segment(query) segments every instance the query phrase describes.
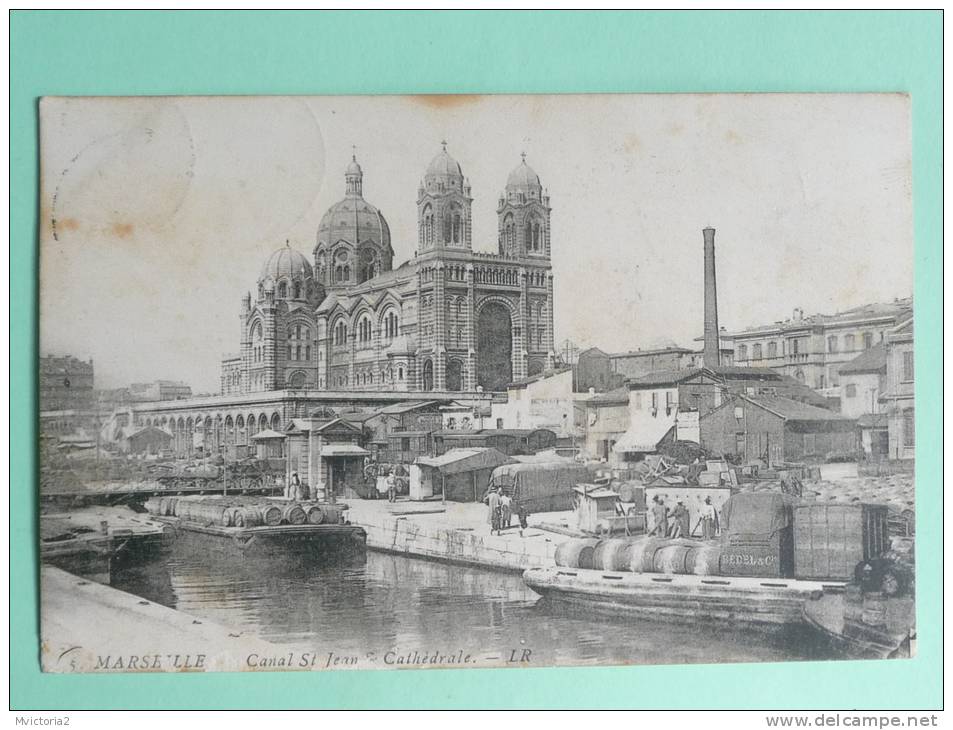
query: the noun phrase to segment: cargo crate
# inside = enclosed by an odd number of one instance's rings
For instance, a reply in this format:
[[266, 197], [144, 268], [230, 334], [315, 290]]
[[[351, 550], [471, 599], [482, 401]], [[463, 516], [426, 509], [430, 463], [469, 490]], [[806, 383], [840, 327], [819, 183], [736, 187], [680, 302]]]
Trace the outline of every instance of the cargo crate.
[[720, 574], [726, 576], [784, 578], [792, 577], [794, 569], [793, 542], [792, 530], [790, 526], [779, 530], [769, 536], [740, 534], [731, 534], [723, 541], [719, 569]]
[[794, 512], [794, 533], [795, 577], [799, 579], [822, 580], [851, 580], [857, 565], [862, 561], [877, 558], [889, 548], [888, 525], [888, 511], [886, 506], [867, 504], [805, 504], [797, 507]]

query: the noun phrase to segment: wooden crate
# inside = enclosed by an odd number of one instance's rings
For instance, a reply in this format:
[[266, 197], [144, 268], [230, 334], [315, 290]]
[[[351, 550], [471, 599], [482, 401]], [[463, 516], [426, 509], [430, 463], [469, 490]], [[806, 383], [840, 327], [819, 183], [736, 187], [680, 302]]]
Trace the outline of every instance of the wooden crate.
[[726, 576], [780, 578], [793, 576], [793, 539], [791, 527], [786, 527], [769, 536], [738, 534], [729, 535], [723, 543], [719, 566], [720, 574]]
[[889, 548], [887, 509], [884, 505], [854, 504], [804, 504], [794, 509], [794, 539], [795, 577], [799, 579], [824, 580], [851, 580], [858, 563], [878, 557]]

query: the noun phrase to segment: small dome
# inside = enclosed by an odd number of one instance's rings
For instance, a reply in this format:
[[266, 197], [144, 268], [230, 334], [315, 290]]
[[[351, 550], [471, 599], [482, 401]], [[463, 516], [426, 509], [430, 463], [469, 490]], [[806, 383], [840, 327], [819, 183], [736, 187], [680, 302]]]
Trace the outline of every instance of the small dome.
[[463, 175], [462, 170], [458, 162], [451, 157], [447, 151], [445, 142], [442, 142], [443, 148], [432, 160], [428, 166], [425, 176], [425, 182], [436, 179], [444, 182], [448, 182], [452, 181], [456, 186], [462, 186], [463, 180]]
[[522, 162], [515, 168], [511, 172], [508, 177], [506, 185], [507, 189], [519, 189], [527, 191], [541, 189], [540, 179], [533, 169], [525, 162], [525, 155]]
[[348, 165], [346, 169], [346, 175], [362, 175], [362, 169], [357, 161], [355, 156], [352, 156], [352, 161]]
[[417, 344], [413, 337], [409, 335], [401, 335], [396, 338], [386, 352], [388, 356], [414, 355], [417, 350]]
[[259, 279], [266, 279], [277, 280], [283, 277], [300, 278], [308, 278], [313, 276], [312, 266], [304, 255], [294, 249], [286, 242], [285, 246], [280, 248], [270, 255], [262, 268]]

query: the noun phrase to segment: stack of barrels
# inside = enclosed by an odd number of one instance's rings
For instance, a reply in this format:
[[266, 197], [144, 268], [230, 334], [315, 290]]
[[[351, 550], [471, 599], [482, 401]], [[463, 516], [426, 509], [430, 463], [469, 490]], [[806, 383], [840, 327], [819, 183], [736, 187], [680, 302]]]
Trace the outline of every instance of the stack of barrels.
[[556, 566], [563, 567], [621, 572], [702, 575], [718, 575], [721, 552], [719, 545], [683, 539], [668, 539], [643, 536], [634, 538], [616, 539], [574, 538], [561, 543], [557, 548], [555, 555]]
[[259, 526], [336, 524], [340, 522], [343, 508], [338, 505], [322, 505], [311, 503], [282, 503], [244, 498], [202, 498], [154, 497], [146, 501], [145, 506], [152, 515], [174, 517], [205, 525], [242, 528]]

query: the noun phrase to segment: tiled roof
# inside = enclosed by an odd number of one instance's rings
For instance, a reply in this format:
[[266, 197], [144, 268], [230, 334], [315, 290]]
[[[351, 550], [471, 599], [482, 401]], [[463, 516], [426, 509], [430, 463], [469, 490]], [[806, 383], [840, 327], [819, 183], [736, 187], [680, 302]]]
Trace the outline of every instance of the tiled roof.
[[865, 351], [852, 360], [842, 365], [839, 370], [840, 374], [859, 373], [870, 373], [882, 371], [886, 369], [886, 349], [885, 344], [881, 343]]
[[755, 397], [745, 397], [745, 399], [762, 407], [789, 421], [841, 421], [850, 420], [843, 416], [828, 410], [790, 399], [778, 396], [757, 396]]

